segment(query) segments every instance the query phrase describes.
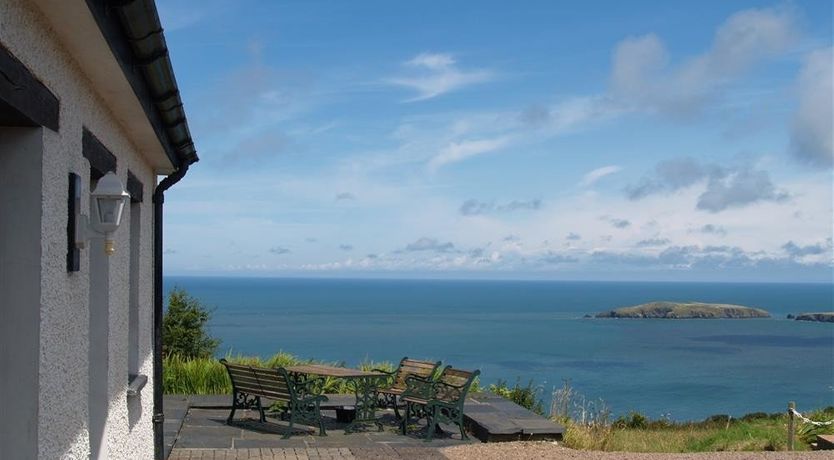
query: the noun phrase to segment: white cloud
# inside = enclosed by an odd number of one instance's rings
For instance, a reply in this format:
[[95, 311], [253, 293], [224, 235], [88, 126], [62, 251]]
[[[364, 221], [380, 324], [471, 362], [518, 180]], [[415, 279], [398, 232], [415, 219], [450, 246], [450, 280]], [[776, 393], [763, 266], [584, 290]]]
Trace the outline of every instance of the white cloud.
[[474, 156], [498, 150], [508, 145], [510, 140], [508, 136], [497, 137], [497, 138], [474, 140], [455, 141], [448, 144], [436, 155], [430, 159], [429, 164], [430, 170], [436, 170], [442, 166], [464, 160]]
[[834, 49], [830, 48], [812, 52], [806, 59], [798, 78], [797, 85], [799, 93], [799, 107], [794, 117], [791, 132], [791, 153], [800, 160], [811, 165], [822, 167], [831, 167], [834, 162], [834, 151], [832, 126], [834, 122], [834, 96], [831, 89], [834, 84], [834, 76], [832, 71], [834, 56]]
[[705, 191], [698, 197], [697, 208], [715, 213], [731, 208], [736, 208], [766, 201], [777, 202], [784, 202], [789, 198], [789, 194], [785, 191], [777, 188], [771, 181], [769, 174], [765, 171], [741, 167], [725, 175], [711, 177]]
[[696, 112], [723, 86], [748, 70], [761, 60], [786, 52], [797, 37], [795, 13], [790, 9], [779, 9], [769, 8], [744, 10], [731, 16], [717, 29], [711, 48], [705, 52], [685, 60], [676, 66], [671, 65], [667, 50], [660, 38], [653, 34], [627, 38], [617, 45], [614, 56], [611, 83], [612, 92], [618, 101], [631, 108], [649, 110], [679, 115]]
[[494, 78], [493, 73], [487, 70], [479, 69], [466, 71], [459, 69], [454, 58], [450, 54], [440, 53], [421, 53], [405, 63], [406, 67], [413, 69], [412, 75], [385, 79], [387, 83], [412, 89], [418, 92], [417, 96], [406, 101], [411, 102], [429, 99], [475, 84], [487, 82]]
[[588, 187], [593, 185], [602, 178], [612, 174], [615, 174], [623, 169], [619, 166], [615, 165], [610, 165], [595, 169], [585, 174], [579, 184], [579, 186], [584, 187]]
[[454, 58], [450, 54], [440, 53], [422, 53], [406, 62], [406, 65], [414, 67], [422, 67], [434, 70], [444, 70], [454, 66], [455, 62]]
[[791, 196], [784, 190], [776, 187], [771, 180], [768, 172], [749, 164], [745, 164], [723, 167], [716, 164], [705, 164], [691, 158], [685, 157], [662, 161], [656, 165], [654, 175], [643, 177], [638, 183], [627, 186], [624, 191], [629, 200], [637, 201], [654, 194], [676, 192], [706, 182], [706, 187], [697, 200], [697, 209], [704, 210], [715, 213], [731, 208], [736, 208], [766, 201], [784, 202]]

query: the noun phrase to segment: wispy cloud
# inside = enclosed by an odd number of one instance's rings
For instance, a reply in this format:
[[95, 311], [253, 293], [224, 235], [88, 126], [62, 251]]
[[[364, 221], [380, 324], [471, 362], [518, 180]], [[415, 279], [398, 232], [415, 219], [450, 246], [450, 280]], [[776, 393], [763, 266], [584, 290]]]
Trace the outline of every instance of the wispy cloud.
[[475, 140], [467, 140], [451, 142], [429, 161], [429, 170], [436, 170], [442, 166], [464, 160], [474, 156], [498, 150], [508, 145], [510, 139], [506, 136], [496, 138]]
[[336, 201], [346, 201], [355, 200], [356, 196], [352, 193], [348, 192], [341, 192], [336, 195], [335, 198]]
[[639, 240], [635, 245], [636, 247], [641, 248], [664, 246], [669, 244], [672, 242], [667, 238], [648, 238], [650, 239]]
[[575, 257], [563, 254], [555, 253], [549, 250], [547, 253], [540, 257], [541, 261], [548, 264], [558, 264], [575, 263], [579, 262], [579, 259]]
[[289, 248], [278, 246], [277, 247], [273, 247], [269, 249], [270, 254], [279, 255], [287, 254], [291, 252]]
[[705, 234], [709, 234], [721, 236], [726, 236], [727, 232], [725, 228], [721, 226], [713, 224], [706, 224], [702, 226], [696, 231]]
[[413, 252], [425, 251], [445, 253], [454, 251], [455, 248], [453, 243], [449, 242], [441, 242], [434, 238], [422, 237], [412, 243], [408, 244], [405, 248], [406, 251]]
[[468, 216], [492, 213], [510, 212], [522, 210], [537, 210], [541, 208], [543, 202], [539, 199], [534, 199], [526, 201], [515, 200], [501, 204], [497, 204], [493, 202], [484, 202], [473, 199], [464, 202], [461, 206], [459, 210], [462, 215]]
[[494, 78], [493, 72], [483, 69], [463, 70], [458, 68], [456, 60], [451, 54], [443, 53], [421, 53], [403, 64], [410, 70], [409, 75], [385, 79], [387, 83], [404, 87], [417, 91], [418, 95], [405, 102], [411, 102], [429, 99], [475, 84], [487, 82]]
[[584, 187], [588, 187], [594, 185], [598, 181], [604, 177], [614, 174], [622, 170], [621, 166], [614, 165], [610, 165], [595, 169], [585, 174], [579, 184], [579, 186]]
[[614, 218], [608, 218], [604, 220], [606, 220], [614, 227], [619, 229], [623, 229], [628, 227], [632, 224], [631, 223], [630, 221], [626, 219]]

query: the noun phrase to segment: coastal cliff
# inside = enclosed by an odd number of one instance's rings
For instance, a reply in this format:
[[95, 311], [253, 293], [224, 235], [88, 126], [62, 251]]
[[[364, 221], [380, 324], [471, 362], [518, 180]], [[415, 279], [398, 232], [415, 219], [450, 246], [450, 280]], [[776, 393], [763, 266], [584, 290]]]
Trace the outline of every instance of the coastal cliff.
[[642, 318], [665, 319], [737, 319], [760, 318], [769, 318], [770, 314], [764, 310], [736, 305], [724, 304], [715, 304], [695, 302], [675, 302], [659, 301], [628, 307], [619, 308], [614, 310], [598, 313], [595, 318]]
[[818, 313], [807, 313], [799, 314], [795, 316], [789, 315], [789, 316], [796, 320], [801, 321], [826, 322], [830, 322], [834, 323], [834, 312], [822, 312]]

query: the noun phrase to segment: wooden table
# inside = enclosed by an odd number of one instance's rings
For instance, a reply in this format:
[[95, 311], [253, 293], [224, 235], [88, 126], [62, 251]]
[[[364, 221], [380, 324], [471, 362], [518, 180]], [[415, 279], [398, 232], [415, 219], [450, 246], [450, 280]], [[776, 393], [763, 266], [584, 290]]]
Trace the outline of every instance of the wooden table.
[[353, 389], [356, 398], [355, 407], [356, 415], [354, 419], [345, 429], [346, 434], [357, 430], [360, 425], [371, 423], [377, 426], [378, 431], [382, 431], [382, 425], [376, 417], [376, 409], [378, 405], [377, 392], [380, 380], [388, 378], [387, 374], [319, 364], [308, 364], [287, 367], [286, 370], [292, 375], [299, 379], [303, 379], [309, 376], [321, 376], [345, 379]]

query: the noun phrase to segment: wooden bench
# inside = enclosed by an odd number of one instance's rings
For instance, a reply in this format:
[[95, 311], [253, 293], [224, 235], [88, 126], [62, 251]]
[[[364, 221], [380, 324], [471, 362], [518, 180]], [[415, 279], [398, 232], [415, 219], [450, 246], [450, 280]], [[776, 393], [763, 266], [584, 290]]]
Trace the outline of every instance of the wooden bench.
[[265, 415], [261, 398], [283, 403], [289, 422], [289, 428], [283, 439], [289, 439], [296, 421], [319, 426], [320, 436], [326, 436], [320, 409], [321, 404], [327, 401], [327, 397], [319, 394], [313, 394], [310, 390], [310, 385], [321, 379], [311, 379], [301, 383], [294, 382], [284, 368], [263, 368], [229, 363], [224, 359], [219, 360], [226, 368], [233, 387], [231, 412], [227, 419], [227, 423], [232, 424], [236, 409], [258, 408], [261, 422], [266, 422]]
[[390, 377], [389, 386], [376, 390], [380, 397], [380, 407], [386, 408], [391, 407], [394, 409], [397, 420], [401, 418], [398, 408], [397, 397], [403, 394], [406, 389], [406, 378], [411, 375], [427, 379], [431, 379], [441, 364], [440, 360], [435, 362], [409, 359], [408, 357], [404, 357], [400, 362], [398, 368], [393, 371], [388, 371], [381, 369], [373, 369], [373, 371], [388, 374]]
[[436, 380], [413, 376], [407, 376], [406, 381], [407, 387], [400, 399], [406, 403], [405, 415], [401, 422], [401, 432], [406, 435], [410, 415], [428, 418], [426, 441], [431, 441], [435, 431], [440, 429], [437, 424], [441, 423], [458, 425], [462, 440], [469, 439], [465, 432], [463, 415], [466, 396], [472, 384], [479, 374], [480, 370], [470, 371], [455, 369], [447, 365]]

